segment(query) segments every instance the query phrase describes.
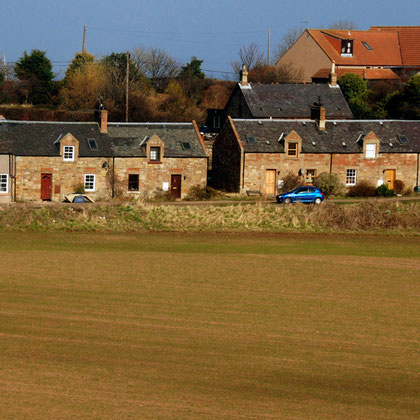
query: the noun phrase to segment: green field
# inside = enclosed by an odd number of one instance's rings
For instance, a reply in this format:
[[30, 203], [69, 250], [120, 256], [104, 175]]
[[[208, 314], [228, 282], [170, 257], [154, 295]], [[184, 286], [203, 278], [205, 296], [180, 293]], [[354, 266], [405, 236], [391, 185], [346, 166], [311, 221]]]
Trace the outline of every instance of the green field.
[[419, 336], [420, 314], [420, 241], [417, 237], [238, 234], [189, 234], [153, 233], [143, 234], [0, 232], [0, 417], [20, 419], [101, 418], [171, 419], [302, 418], [412, 419], [420, 417]]

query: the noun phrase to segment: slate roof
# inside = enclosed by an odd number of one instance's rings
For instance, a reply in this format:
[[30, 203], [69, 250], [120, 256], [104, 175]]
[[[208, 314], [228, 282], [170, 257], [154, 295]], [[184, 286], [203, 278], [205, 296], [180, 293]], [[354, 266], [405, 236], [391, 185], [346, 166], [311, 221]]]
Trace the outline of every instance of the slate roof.
[[[100, 134], [98, 124], [94, 122], [90, 123], [43, 122], [9, 121], [2, 120], [0, 123], [0, 153], [10, 153], [21, 156], [59, 156], [60, 150], [58, 139], [70, 133], [79, 140], [79, 155], [82, 157], [106, 156], [111, 156], [110, 143], [106, 134]], [[88, 139], [95, 139], [98, 146], [98, 150], [91, 150], [88, 144]]]
[[[245, 152], [252, 153], [284, 153], [284, 139], [293, 129], [302, 139], [302, 153], [363, 153], [363, 145], [361, 141], [357, 142], [362, 133], [366, 135], [373, 131], [380, 141], [380, 153], [420, 153], [420, 121], [387, 120], [382, 122], [378, 120], [336, 120], [326, 121], [326, 131], [320, 131], [314, 121], [294, 120], [246, 120], [234, 119], [234, 124]], [[408, 139], [408, 144], [401, 144], [397, 135], [405, 135]], [[246, 138], [250, 135], [254, 136], [255, 141], [250, 143]], [[283, 132], [283, 139], [279, 140]]]
[[[69, 133], [73, 135], [79, 142], [79, 157], [109, 157], [113, 156], [130, 157], [146, 157], [145, 143], [141, 148], [139, 146], [146, 136], [152, 137], [155, 133], [161, 138], [165, 146], [165, 157], [207, 157], [192, 123], [166, 123], [158, 124], [154, 123], [136, 124], [112, 123], [108, 124], [108, 134], [100, 134], [98, 123], [34, 122], [0, 120], [0, 153], [9, 154], [9, 153], [21, 156], [60, 156], [59, 139]], [[88, 142], [93, 139], [97, 142], [98, 149], [90, 149]], [[183, 143], [189, 143], [189, 148]]]
[[108, 134], [112, 140], [112, 152], [114, 156], [126, 157], [131, 156], [146, 157], [146, 145], [145, 136], [150, 138], [156, 134], [164, 143], [164, 151], [165, 157], [177, 158], [190, 157], [206, 157], [203, 147], [196, 133], [192, 123], [136, 123], [126, 124], [110, 123], [108, 126]]
[[339, 119], [346, 118], [352, 118], [353, 116], [343, 95], [340, 88], [332, 88], [326, 84], [250, 84], [251, 88], [244, 88], [239, 84], [243, 95], [251, 111], [254, 118], [310, 118], [310, 108], [313, 103], [317, 101], [319, 94], [326, 107], [326, 117]]

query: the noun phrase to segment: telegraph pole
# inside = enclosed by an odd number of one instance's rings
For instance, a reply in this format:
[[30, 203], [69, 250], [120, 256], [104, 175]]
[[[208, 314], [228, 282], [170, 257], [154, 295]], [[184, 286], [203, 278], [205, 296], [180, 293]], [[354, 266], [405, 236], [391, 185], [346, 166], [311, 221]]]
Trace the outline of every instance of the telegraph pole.
[[6, 55], [4, 49], [3, 52], [3, 63], [4, 75], [4, 79], [7, 80], [7, 74], [6, 59]]
[[128, 119], [129, 107], [129, 66], [130, 54], [128, 50], [126, 53], [127, 64], [126, 62], [126, 122], [128, 122], [129, 118]]
[[267, 58], [267, 65], [270, 66], [270, 29], [268, 29], [268, 41]]
[[86, 36], [86, 25], [84, 25], [83, 36], [83, 40], [82, 53], [85, 53]]

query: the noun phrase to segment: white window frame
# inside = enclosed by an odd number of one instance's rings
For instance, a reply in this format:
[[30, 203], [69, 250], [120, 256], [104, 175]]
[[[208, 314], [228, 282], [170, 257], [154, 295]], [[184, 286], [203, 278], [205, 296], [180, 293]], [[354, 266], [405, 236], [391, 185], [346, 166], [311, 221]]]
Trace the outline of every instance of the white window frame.
[[[94, 192], [96, 189], [96, 175], [94, 174], [85, 174], [84, 177], [84, 186], [85, 192]], [[93, 186], [92, 188], [88, 188], [87, 185], [91, 185], [92, 183], [93, 180]], [[93, 179], [92, 180], [88, 180], [88, 177], [93, 177]]]
[[365, 157], [368, 158], [376, 158], [376, 144], [374, 143], [368, 143], [366, 144]]
[[350, 186], [355, 185], [356, 185], [357, 181], [357, 169], [347, 169], [346, 172], [346, 185]]
[[161, 160], [161, 148], [157, 146], [154, 146], [150, 147], [150, 161], [156, 162], [160, 162]]
[[[63, 146], [63, 160], [66, 161], [74, 161], [75, 147], [73, 146]], [[71, 155], [71, 157], [68, 156]], [[67, 158], [66, 156], [67, 154]]]
[[9, 178], [8, 174], [2, 173], [0, 175], [0, 194], [5, 194], [9, 192]]

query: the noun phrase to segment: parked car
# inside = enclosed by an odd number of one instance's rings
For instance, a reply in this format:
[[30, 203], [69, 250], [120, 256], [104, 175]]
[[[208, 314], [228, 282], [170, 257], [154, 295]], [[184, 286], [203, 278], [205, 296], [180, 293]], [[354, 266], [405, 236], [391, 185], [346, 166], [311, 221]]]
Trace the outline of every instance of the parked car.
[[324, 195], [318, 188], [310, 186], [305, 187], [299, 187], [289, 192], [277, 195], [276, 199], [278, 203], [283, 203], [288, 204], [297, 202], [308, 203], [320, 204], [324, 199]]

